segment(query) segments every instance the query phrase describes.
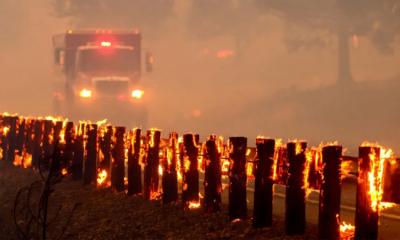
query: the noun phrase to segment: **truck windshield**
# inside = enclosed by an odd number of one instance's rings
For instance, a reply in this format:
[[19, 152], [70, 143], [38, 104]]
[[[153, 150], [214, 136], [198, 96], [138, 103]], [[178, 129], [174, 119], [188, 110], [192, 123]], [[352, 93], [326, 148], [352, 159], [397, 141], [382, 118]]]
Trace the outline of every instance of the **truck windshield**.
[[117, 73], [132, 72], [136, 71], [138, 67], [138, 63], [136, 63], [136, 58], [134, 49], [128, 49], [124, 48], [120, 49], [112, 48], [102, 49], [104, 48], [96, 49], [87, 49], [80, 51], [77, 64], [79, 71], [86, 72], [104, 72]]

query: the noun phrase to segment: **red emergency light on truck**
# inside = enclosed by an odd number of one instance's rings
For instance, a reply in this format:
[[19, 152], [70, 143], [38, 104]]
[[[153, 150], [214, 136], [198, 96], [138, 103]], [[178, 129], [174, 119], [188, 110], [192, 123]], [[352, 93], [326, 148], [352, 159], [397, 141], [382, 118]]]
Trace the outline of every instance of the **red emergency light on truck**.
[[[86, 119], [95, 120], [107, 118], [114, 124], [132, 125], [145, 127], [148, 117], [147, 109], [145, 105], [145, 91], [141, 83], [142, 69], [142, 59], [141, 34], [136, 30], [96, 30], [74, 31], [69, 30], [64, 34], [54, 35], [53, 40], [55, 63], [61, 67], [65, 80], [63, 86], [55, 91], [54, 103], [59, 115], [63, 114], [74, 120]], [[145, 54], [146, 71], [151, 72], [153, 59], [150, 53]]]

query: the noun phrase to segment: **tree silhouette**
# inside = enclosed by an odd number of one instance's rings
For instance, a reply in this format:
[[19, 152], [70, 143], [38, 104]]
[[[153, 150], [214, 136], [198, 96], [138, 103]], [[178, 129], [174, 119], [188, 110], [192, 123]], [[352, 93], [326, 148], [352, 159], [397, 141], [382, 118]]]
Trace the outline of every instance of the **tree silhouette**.
[[[392, 44], [400, 29], [400, 4], [395, 0], [326, 0], [322, 1], [318, 0], [299, 0], [295, 1], [285, 0], [254, 0], [255, 6], [264, 13], [280, 15], [290, 26], [302, 29], [303, 34], [293, 37], [289, 43], [291, 49], [296, 49], [308, 47], [320, 46], [325, 44], [327, 38], [334, 38], [337, 44], [338, 62], [338, 83], [346, 85], [350, 84], [353, 80], [350, 63], [350, 50], [349, 43], [352, 36], [363, 36], [369, 39], [378, 49], [384, 53], [391, 53], [393, 50]], [[292, 33], [296, 34], [296, 30]]]

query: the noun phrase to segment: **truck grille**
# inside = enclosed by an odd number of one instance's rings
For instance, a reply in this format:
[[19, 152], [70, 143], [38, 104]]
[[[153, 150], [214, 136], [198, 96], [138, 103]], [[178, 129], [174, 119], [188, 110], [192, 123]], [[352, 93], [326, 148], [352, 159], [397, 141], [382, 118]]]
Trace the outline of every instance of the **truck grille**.
[[96, 81], [95, 84], [96, 93], [98, 94], [107, 95], [112, 95], [123, 94], [128, 93], [129, 89], [129, 82], [127, 81], [118, 81], [108, 80], [106, 81]]

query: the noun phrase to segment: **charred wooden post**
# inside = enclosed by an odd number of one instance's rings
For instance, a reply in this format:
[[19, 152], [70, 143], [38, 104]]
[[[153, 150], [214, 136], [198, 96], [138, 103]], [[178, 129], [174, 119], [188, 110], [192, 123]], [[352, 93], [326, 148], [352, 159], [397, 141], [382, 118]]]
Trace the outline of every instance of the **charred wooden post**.
[[311, 155], [311, 159], [309, 173], [308, 180], [310, 188], [316, 189], [320, 189], [321, 185], [322, 178], [321, 178], [319, 162], [320, 164], [320, 156], [319, 152], [315, 149], [311, 149], [310, 151]]
[[26, 119], [19, 117], [17, 123], [17, 127], [16, 146], [16, 150], [18, 153], [18, 154], [22, 155], [24, 150], [24, 146], [26, 135]]
[[89, 124], [86, 126], [87, 138], [85, 146], [84, 170], [83, 175], [83, 183], [86, 184], [95, 184], [97, 180], [97, 169], [96, 165], [97, 159], [97, 124]]
[[16, 116], [6, 116], [4, 120], [5, 120], [5, 122], [8, 126], [9, 127], [7, 137], [7, 156], [6, 154], [7, 158], [6, 158], [10, 163], [14, 162], [15, 157], [15, 153], [17, 145], [17, 125], [18, 117]]
[[115, 129], [114, 138], [114, 142], [112, 150], [112, 154], [111, 177], [111, 185], [112, 189], [118, 192], [121, 192], [125, 190], [124, 184], [125, 168], [125, 132], [126, 131], [125, 127], [116, 127]]
[[25, 135], [24, 144], [23, 142], [24, 149], [28, 154], [32, 155], [33, 145], [34, 124], [34, 120], [32, 119], [26, 119], [25, 126], [26, 124], [25, 131], [26, 131]]
[[61, 163], [62, 167], [68, 169], [68, 173], [69, 171], [70, 173], [72, 164], [74, 152], [74, 139], [75, 135], [74, 128], [74, 123], [72, 122], [67, 122], [65, 128], [65, 142], [64, 161]]
[[394, 188], [394, 186], [392, 186], [392, 176], [394, 172], [394, 166], [392, 166], [391, 159], [387, 159], [384, 163], [383, 174], [383, 188], [382, 201], [385, 202], [393, 202], [392, 193], [392, 188]]
[[84, 123], [80, 123], [77, 127], [76, 134], [75, 136], [73, 146], [74, 144], [74, 153], [71, 168], [72, 172], [71, 170], [72, 179], [75, 180], [79, 180], [82, 178], [83, 172], [84, 150], [85, 151], [84, 147], [85, 129], [86, 124]]
[[6, 116], [1, 115], [1, 157], [2, 159], [0, 160], [6, 160], [8, 159], [7, 155], [8, 151], [8, 136], [9, 128], [7, 122]]
[[63, 155], [65, 145], [62, 142], [61, 136], [61, 132], [63, 128], [63, 122], [61, 121], [57, 121], [54, 125], [53, 134], [52, 147], [52, 151], [54, 152], [51, 165], [53, 173], [54, 172], [61, 172], [61, 163], [63, 162], [64, 154]]
[[48, 170], [50, 165], [50, 159], [52, 158], [53, 154], [53, 148], [51, 139], [53, 134], [53, 124], [52, 120], [44, 120], [43, 132], [42, 143], [42, 154], [39, 165], [45, 170]]
[[373, 162], [380, 158], [380, 147], [365, 146], [361, 146], [359, 149], [358, 181], [357, 188], [355, 226], [355, 239], [360, 240], [368, 239], [369, 240], [378, 239], [378, 230], [379, 210], [379, 206], [372, 206], [372, 202], [369, 193], [370, 182], [369, 179], [369, 174], [372, 170]]
[[169, 143], [165, 150], [163, 155], [162, 166], [163, 171], [162, 178], [162, 184], [163, 196], [162, 194], [163, 203], [166, 204], [178, 201], [178, 188], [177, 169], [177, 165], [178, 143], [178, 133], [172, 132], [169, 136]]
[[283, 185], [286, 185], [288, 176], [288, 167], [287, 150], [286, 146], [281, 146], [277, 148], [277, 170], [276, 175], [277, 177], [276, 182]]
[[243, 137], [230, 137], [229, 140], [230, 157], [229, 178], [229, 216], [230, 220], [239, 219], [243, 219], [247, 218], [246, 185], [247, 185], [246, 164], [247, 138]]
[[323, 171], [323, 179], [320, 190], [319, 201], [319, 216], [318, 233], [319, 239], [340, 240], [340, 225], [338, 217], [340, 213], [341, 187], [341, 173], [342, 151], [342, 146], [326, 146], [322, 148]]
[[34, 128], [33, 136], [32, 149], [32, 166], [37, 169], [39, 168], [42, 152], [42, 146], [41, 146], [43, 135], [43, 121], [41, 120], [34, 120], [34, 124], [33, 122]]
[[392, 172], [391, 180], [391, 201], [397, 204], [400, 204], [400, 166], [399, 159], [397, 159], [395, 165], [392, 167], [394, 168]]
[[285, 214], [285, 230], [287, 235], [303, 234], [305, 231], [306, 222], [305, 209], [306, 204], [305, 201], [306, 193], [304, 187], [305, 186], [304, 179], [304, 173], [306, 161], [305, 150], [306, 152], [307, 142], [288, 142], [287, 145], [287, 154], [289, 163], [287, 184], [286, 189], [285, 205], [286, 209]]
[[211, 213], [217, 212], [221, 210], [221, 195], [222, 191], [221, 172], [221, 153], [218, 147], [217, 138], [215, 135], [211, 135], [206, 142], [203, 151], [203, 155], [205, 159], [204, 193], [204, 208], [206, 212]]
[[129, 140], [128, 159], [128, 195], [140, 194], [142, 191], [142, 175], [141, 171], [142, 171], [140, 163], [141, 139], [141, 129], [137, 128], [130, 132]]
[[158, 196], [159, 190], [159, 177], [158, 173], [159, 161], [159, 148], [161, 137], [161, 131], [152, 129], [147, 131], [146, 140], [146, 149], [147, 151], [144, 162], [144, 192], [143, 194], [145, 199], [148, 200], [152, 199]]
[[99, 143], [101, 153], [102, 153], [103, 158], [99, 163], [99, 169], [102, 170], [106, 170], [109, 174], [111, 167], [111, 149], [113, 133], [113, 128], [112, 126], [108, 126], [103, 130], [100, 140], [100, 145]]
[[183, 134], [183, 152], [179, 153], [182, 155], [181, 161], [182, 159], [181, 166], [183, 167], [182, 180], [182, 203], [184, 207], [188, 207], [191, 202], [199, 202], [199, 182], [198, 159], [198, 155], [199, 151], [194, 134]]
[[257, 138], [256, 140], [257, 156], [257, 160], [255, 164], [255, 188], [254, 197], [253, 220], [253, 227], [265, 227], [272, 226], [272, 218], [273, 196], [273, 171], [275, 147], [275, 139]]

